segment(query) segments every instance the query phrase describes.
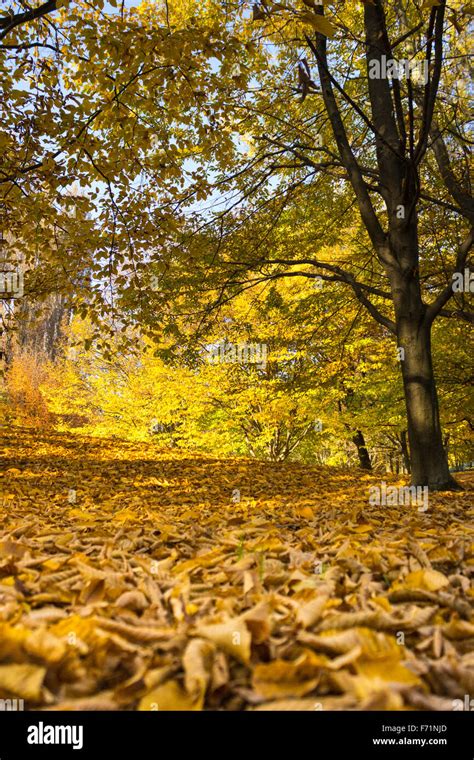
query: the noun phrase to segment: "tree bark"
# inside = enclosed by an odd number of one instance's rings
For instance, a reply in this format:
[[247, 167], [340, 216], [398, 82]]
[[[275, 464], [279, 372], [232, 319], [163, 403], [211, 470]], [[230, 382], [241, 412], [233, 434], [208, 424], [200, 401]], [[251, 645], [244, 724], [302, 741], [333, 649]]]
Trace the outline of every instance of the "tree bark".
[[403, 430], [400, 435], [400, 444], [403, 460], [404, 466], [407, 472], [407, 473], [411, 474], [411, 469], [410, 456], [407, 438], [407, 431]]
[[421, 299], [416, 297], [416, 290], [408, 286], [398, 299], [404, 303], [403, 307], [397, 309], [397, 329], [398, 345], [404, 352], [401, 358], [401, 366], [407, 415], [408, 438], [410, 449], [411, 480], [413, 486], [427, 486], [432, 490], [454, 490], [460, 488], [450, 473], [441, 430], [437, 393], [432, 361], [431, 342], [431, 325], [424, 317]]
[[355, 434], [352, 439], [357, 448], [358, 458], [359, 456], [360, 467], [365, 470], [372, 471], [372, 465], [370, 457], [362, 431], [358, 430]]
[[[427, 150], [443, 62], [443, 27], [447, 0], [441, 0], [431, 10], [428, 24], [426, 56], [430, 73], [424, 89], [419, 119], [414, 116], [412, 84], [408, 92], [409, 107], [406, 114], [399, 84], [396, 78], [370, 76], [372, 64], [381, 64], [382, 56], [392, 59], [394, 55], [388, 33], [383, 0], [373, 0], [364, 3], [367, 79], [371, 113], [369, 118], [343, 89], [329, 71], [326, 36], [316, 33], [316, 45], [306, 39], [317, 60], [323, 100], [329, 118], [341, 161], [354, 192], [361, 218], [390, 284], [396, 323], [382, 315], [366, 295], [355, 293], [374, 318], [396, 335], [399, 347], [404, 351], [401, 364], [404, 388], [411, 461], [412, 484], [438, 490], [461, 488], [450, 474], [441, 432], [438, 403], [431, 351], [431, 324], [452, 295], [452, 282], [443, 290], [429, 307], [423, 302], [419, 274], [419, 250], [417, 208], [420, 197], [420, 164]], [[375, 140], [379, 184], [377, 188], [385, 203], [389, 230], [384, 229], [383, 222], [372, 202], [362, 168], [352, 148], [335, 94], [336, 90], [367, 125]], [[445, 178], [455, 181], [443, 151], [442, 137], [435, 135], [439, 160], [443, 165]], [[457, 272], [464, 263], [474, 238], [471, 232], [459, 249], [456, 259]], [[457, 194], [458, 202], [464, 202], [464, 195]], [[316, 12], [323, 16], [323, 8], [317, 8]]]

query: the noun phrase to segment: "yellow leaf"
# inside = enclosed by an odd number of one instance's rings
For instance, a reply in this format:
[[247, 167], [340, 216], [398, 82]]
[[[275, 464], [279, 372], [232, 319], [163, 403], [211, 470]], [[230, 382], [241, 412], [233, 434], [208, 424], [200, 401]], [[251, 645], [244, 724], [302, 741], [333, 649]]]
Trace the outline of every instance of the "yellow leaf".
[[50, 570], [56, 570], [61, 567], [64, 563], [64, 560], [60, 560], [53, 558], [49, 558], [51, 559], [46, 560], [42, 563], [43, 567]]
[[201, 700], [194, 697], [189, 696], [176, 681], [170, 680], [147, 694], [140, 701], [138, 708], [139, 711], [194, 711], [202, 709]]
[[25, 642], [24, 647], [25, 651], [34, 657], [39, 658], [48, 663], [55, 663], [60, 662], [66, 653], [68, 648], [66, 642], [50, 633], [44, 628], [39, 628], [29, 634]]
[[46, 674], [46, 668], [30, 664], [10, 664], [10, 665], [0, 665], [0, 692], [8, 695], [12, 694], [20, 698], [33, 701], [40, 701], [42, 697], [42, 686], [44, 678]]
[[373, 530], [373, 526], [369, 524], [361, 524], [359, 525], [353, 529], [353, 532], [358, 534], [362, 534], [370, 532]]
[[184, 679], [186, 690], [189, 694], [196, 698], [203, 699], [210, 677], [213, 659], [214, 647], [210, 642], [203, 639], [192, 639], [188, 644], [184, 653], [182, 661], [185, 676]]
[[380, 678], [385, 681], [414, 685], [419, 685], [422, 683], [417, 675], [416, 675], [395, 658], [391, 659], [390, 658], [377, 661], [362, 660], [356, 663], [355, 666], [359, 675], [372, 679]]
[[392, 587], [393, 590], [408, 589], [420, 589], [428, 591], [436, 591], [448, 585], [449, 581], [445, 575], [433, 569], [425, 568], [408, 574], [406, 577], [395, 582]]
[[71, 641], [79, 640], [88, 645], [92, 645], [99, 639], [104, 638], [104, 633], [98, 632], [96, 624], [92, 618], [83, 618], [78, 615], [72, 615], [58, 622], [50, 628], [50, 632], [56, 636], [61, 638], [65, 638]]
[[371, 601], [375, 603], [379, 606], [384, 610], [388, 612], [392, 612], [392, 606], [387, 598], [382, 596], [378, 596], [376, 597], [372, 597]]
[[0, 557], [9, 557], [22, 558], [27, 551], [26, 547], [17, 542], [9, 540], [5, 540], [0, 542]]
[[129, 520], [133, 521], [137, 521], [139, 517], [136, 512], [131, 509], [125, 508], [115, 513], [113, 517], [113, 521], [121, 523]]
[[297, 610], [296, 617], [297, 622], [302, 625], [303, 628], [308, 628], [314, 625], [320, 617], [328, 600], [328, 596], [323, 594], [318, 594], [315, 598], [302, 604]]
[[336, 30], [336, 28], [332, 22], [324, 16], [313, 13], [309, 11], [305, 11], [301, 16], [302, 20], [309, 24], [318, 32], [327, 37], [334, 37]]
[[199, 567], [208, 567], [220, 561], [223, 553], [221, 547], [218, 547], [205, 554], [195, 557], [194, 559], [186, 560], [176, 565], [175, 570], [177, 574], [189, 571]]
[[13, 627], [7, 623], [0, 623], [0, 660], [10, 659], [11, 660], [15, 660], [22, 659], [23, 644], [27, 636], [26, 630], [21, 628], [18, 626]]
[[375, 708], [393, 710], [397, 710], [401, 709], [403, 703], [399, 694], [390, 690], [389, 682], [379, 676], [368, 677], [360, 675], [356, 676], [351, 676], [346, 673], [342, 673], [335, 676], [335, 680], [343, 690], [353, 694], [358, 701], [375, 699]]
[[249, 663], [250, 655], [251, 635], [247, 627], [241, 618], [233, 618], [223, 623], [219, 623], [206, 625], [200, 625], [196, 628], [199, 635], [213, 642], [221, 649], [245, 664]]
[[361, 648], [362, 656], [367, 659], [399, 658], [401, 649], [394, 636], [362, 627], [357, 627], [343, 631], [327, 630], [318, 635], [306, 632], [300, 632], [298, 639], [320, 651], [337, 654], [343, 654], [357, 647]]
[[249, 571], [245, 571], [243, 575], [243, 594], [246, 595], [255, 585], [255, 578], [253, 573]]
[[348, 709], [354, 706], [355, 702], [354, 698], [348, 695], [340, 696], [323, 697], [319, 695], [312, 697], [275, 700], [259, 705], [253, 709], [256, 711], [304, 711], [341, 710]]
[[266, 698], [301, 697], [313, 690], [318, 684], [322, 670], [327, 663], [327, 659], [308, 650], [295, 661], [275, 660], [267, 664], [259, 664], [254, 667], [252, 682], [255, 690], [261, 695]]
[[95, 518], [93, 514], [89, 513], [86, 510], [75, 508], [68, 510], [68, 517], [71, 519], [75, 518], [79, 518], [86, 522], [95, 522]]
[[459, 640], [471, 638], [474, 638], [474, 623], [462, 620], [457, 620], [453, 619], [443, 630], [443, 635], [451, 640]]

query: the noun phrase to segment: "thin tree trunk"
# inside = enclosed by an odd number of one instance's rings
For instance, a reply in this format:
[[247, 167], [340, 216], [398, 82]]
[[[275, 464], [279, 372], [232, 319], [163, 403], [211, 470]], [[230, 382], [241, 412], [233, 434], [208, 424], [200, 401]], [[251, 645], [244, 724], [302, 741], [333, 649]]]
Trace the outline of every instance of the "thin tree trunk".
[[352, 439], [357, 448], [358, 458], [359, 456], [360, 467], [365, 470], [372, 471], [372, 465], [370, 457], [363, 434], [359, 429], [355, 434]]
[[411, 472], [410, 456], [409, 452], [407, 436], [407, 431], [403, 430], [400, 435], [400, 443], [401, 449], [404, 465], [406, 472], [410, 474]]

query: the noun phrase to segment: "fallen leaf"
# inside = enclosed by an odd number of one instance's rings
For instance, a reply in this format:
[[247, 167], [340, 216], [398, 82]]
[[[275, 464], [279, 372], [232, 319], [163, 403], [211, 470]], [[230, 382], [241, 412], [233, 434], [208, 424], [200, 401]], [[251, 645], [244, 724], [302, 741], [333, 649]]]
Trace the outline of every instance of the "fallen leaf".
[[203, 639], [192, 639], [187, 645], [182, 660], [184, 672], [184, 682], [186, 690], [189, 694], [199, 699], [203, 700], [206, 689], [210, 679], [215, 648], [210, 642]]
[[193, 711], [200, 710], [202, 699], [193, 697], [186, 693], [176, 681], [170, 680], [150, 692], [141, 699], [138, 708], [139, 711]]
[[196, 628], [199, 635], [213, 642], [224, 651], [231, 655], [245, 664], [249, 662], [250, 658], [251, 635], [242, 618], [233, 618], [223, 623], [219, 623], [206, 625], [201, 624]]
[[259, 664], [253, 669], [252, 683], [256, 692], [266, 698], [287, 697], [301, 697], [313, 690], [319, 682], [321, 673], [327, 662], [326, 658], [316, 655], [312, 651], [307, 651], [294, 661], [275, 660], [267, 664]]
[[7, 697], [13, 695], [20, 698], [34, 702], [40, 701], [42, 697], [42, 689], [43, 683], [46, 673], [46, 668], [31, 664], [11, 664], [7, 665], [0, 665], [0, 693]]
[[437, 591], [442, 588], [449, 585], [449, 579], [441, 573], [435, 570], [428, 568], [425, 568], [409, 573], [406, 577], [395, 582], [392, 586], [392, 590], [409, 589], [420, 589], [428, 591]]

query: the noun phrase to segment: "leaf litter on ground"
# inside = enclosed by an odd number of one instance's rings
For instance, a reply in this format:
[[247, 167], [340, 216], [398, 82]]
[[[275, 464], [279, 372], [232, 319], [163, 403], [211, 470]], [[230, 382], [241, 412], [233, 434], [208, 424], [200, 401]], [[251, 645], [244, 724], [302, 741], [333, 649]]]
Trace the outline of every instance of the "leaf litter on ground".
[[[156, 446], [15, 428], [2, 434], [0, 557], [0, 698], [22, 698], [28, 710], [355, 710], [453, 709], [453, 701], [474, 694], [474, 624], [472, 620], [474, 553], [474, 475], [460, 475], [465, 491], [430, 495], [429, 509], [368, 505], [369, 487], [380, 482], [376, 475], [290, 463], [276, 464], [244, 459], [217, 459], [198, 453], [160, 449]], [[397, 477], [384, 476], [391, 484], [404, 485]]]

